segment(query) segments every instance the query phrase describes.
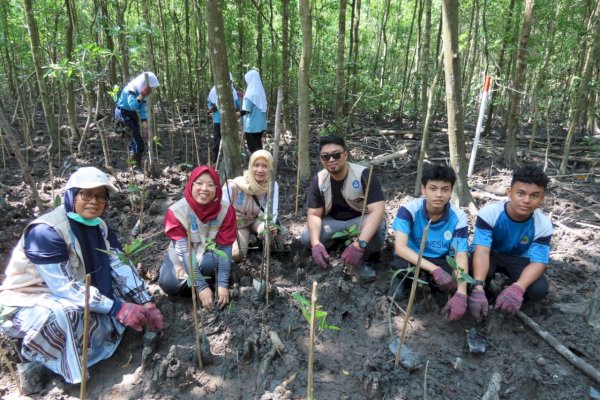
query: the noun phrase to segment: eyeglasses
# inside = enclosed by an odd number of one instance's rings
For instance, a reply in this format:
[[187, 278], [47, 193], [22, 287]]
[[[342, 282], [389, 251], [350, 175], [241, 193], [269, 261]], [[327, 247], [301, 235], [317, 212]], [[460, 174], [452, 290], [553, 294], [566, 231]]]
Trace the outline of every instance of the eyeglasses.
[[78, 193], [83, 201], [91, 201], [93, 197], [94, 198], [98, 204], [105, 204], [107, 201], [107, 195], [105, 194], [94, 194], [90, 192], [84, 191], [79, 191]]
[[320, 157], [322, 161], [329, 161], [330, 158], [333, 158], [335, 160], [339, 160], [344, 152], [335, 152], [333, 153], [324, 153], [320, 154]]
[[210, 190], [211, 190], [217, 187], [216, 186], [214, 183], [210, 182], [202, 182], [197, 181], [193, 182], [193, 185], [199, 188], [205, 187], [206, 188]]

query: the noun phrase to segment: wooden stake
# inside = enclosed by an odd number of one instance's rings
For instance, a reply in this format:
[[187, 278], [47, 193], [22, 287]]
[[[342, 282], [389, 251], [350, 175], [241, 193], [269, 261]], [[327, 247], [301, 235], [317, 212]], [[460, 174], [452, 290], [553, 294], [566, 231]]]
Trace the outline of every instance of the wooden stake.
[[199, 332], [199, 326], [197, 312], [197, 296], [195, 284], [196, 283], [195, 272], [195, 268], [193, 264], [193, 256], [192, 251], [193, 251], [191, 239], [191, 232], [190, 223], [188, 219], [187, 230], [188, 252], [188, 262], [190, 267], [191, 281], [192, 298], [195, 339], [195, 345], [198, 359], [198, 363], [199, 369], [203, 368], [201, 356], [201, 350]]
[[367, 186], [365, 192], [364, 200], [363, 205], [360, 222], [358, 229], [358, 233], [359, 232], [361, 231], [365, 213], [366, 211], [370, 186], [372, 175], [373, 170], [373, 166], [372, 164], [369, 168], [369, 173], [367, 182]]
[[417, 262], [414, 273], [412, 285], [409, 299], [406, 312], [404, 319], [398, 346], [395, 357], [395, 366], [399, 366], [401, 351], [405, 337], [406, 330], [411, 313], [414, 302], [415, 295], [418, 283], [418, 279], [420, 271], [421, 263], [430, 226], [430, 220], [427, 225], [424, 229]]
[[89, 335], [89, 324], [90, 316], [89, 299], [90, 295], [91, 275], [86, 273], [85, 280], [85, 292], [84, 315], [84, 325], [82, 351], [82, 358], [81, 362], [82, 372], [82, 378], [80, 386], [80, 399], [85, 400], [86, 396], [87, 370], [88, 351]]
[[24, 394], [23, 393], [20, 381], [10, 361], [6, 355], [4, 350], [1, 346], [0, 349], [0, 355], [7, 366], [11, 375], [17, 386], [18, 391], [20, 394]]
[[312, 293], [311, 300], [311, 316], [310, 321], [309, 344], [308, 366], [307, 379], [307, 400], [314, 400], [313, 391], [313, 373], [314, 351], [315, 329], [315, 317], [317, 305], [317, 282], [313, 281]]

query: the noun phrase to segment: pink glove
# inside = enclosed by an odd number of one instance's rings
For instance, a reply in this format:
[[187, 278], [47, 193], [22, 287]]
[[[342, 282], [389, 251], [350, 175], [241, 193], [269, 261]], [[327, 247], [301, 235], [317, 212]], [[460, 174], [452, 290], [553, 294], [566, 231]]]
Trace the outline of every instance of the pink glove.
[[152, 331], [161, 331], [163, 328], [163, 316], [159, 309], [158, 309], [154, 303], [147, 303], [144, 305], [145, 311], [145, 317], [146, 315], [148, 329]]
[[455, 293], [451, 298], [446, 305], [442, 310], [442, 313], [446, 315], [449, 314], [447, 318], [451, 321], [455, 321], [463, 317], [467, 308], [467, 295], [460, 293]]
[[488, 314], [488, 310], [489, 306], [487, 298], [484, 291], [478, 290], [473, 290], [470, 295], [468, 299], [468, 308], [470, 313], [479, 321], [482, 317], [486, 317]]
[[450, 293], [455, 291], [457, 287], [456, 283], [453, 279], [452, 276], [445, 271], [441, 267], [431, 272], [431, 274], [435, 283], [442, 291]]
[[120, 323], [126, 326], [131, 327], [138, 332], [142, 332], [142, 327], [147, 321], [146, 316], [146, 312], [144, 307], [133, 303], [123, 303], [120, 310], [117, 315], [117, 318]]
[[329, 259], [329, 255], [326, 250], [323, 244], [319, 243], [315, 245], [311, 248], [312, 253], [312, 257], [315, 263], [319, 266], [323, 268], [325, 268]]
[[144, 97], [151, 93], [152, 89], [150, 86], [145, 86], [143, 90], [139, 93]]
[[497, 298], [495, 308], [500, 310], [508, 314], [513, 315], [515, 314], [517, 310], [521, 307], [525, 290], [515, 283], [503, 290]]
[[365, 250], [361, 248], [358, 248], [351, 243], [343, 252], [341, 257], [344, 263], [351, 266], [357, 266], [359, 263], [363, 255]]

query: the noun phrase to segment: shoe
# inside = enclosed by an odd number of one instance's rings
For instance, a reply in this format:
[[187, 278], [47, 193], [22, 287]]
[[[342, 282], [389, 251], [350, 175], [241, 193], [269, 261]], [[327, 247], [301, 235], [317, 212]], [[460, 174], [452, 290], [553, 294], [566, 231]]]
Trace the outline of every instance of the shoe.
[[363, 283], [367, 283], [372, 282], [376, 280], [377, 276], [375, 269], [370, 265], [367, 263], [365, 263], [358, 267], [358, 274], [360, 279]]

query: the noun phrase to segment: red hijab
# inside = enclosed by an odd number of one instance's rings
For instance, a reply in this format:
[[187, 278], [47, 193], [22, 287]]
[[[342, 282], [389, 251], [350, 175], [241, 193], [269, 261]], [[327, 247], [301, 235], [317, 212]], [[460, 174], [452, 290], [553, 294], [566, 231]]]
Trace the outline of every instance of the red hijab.
[[[198, 166], [191, 172], [190, 177], [184, 189], [184, 196], [188, 204], [202, 223], [207, 223], [216, 218], [221, 210], [222, 190], [218, 174], [215, 169], [209, 166]], [[208, 205], [200, 205], [193, 199], [192, 192], [193, 184], [203, 173], [208, 173], [216, 186], [214, 199]], [[228, 211], [216, 237], [217, 244], [224, 245], [231, 245], [236, 239], [237, 222], [234, 208], [229, 206]], [[167, 236], [173, 240], [178, 240], [187, 237], [186, 227], [183, 227], [171, 210], [168, 210], [165, 220], [165, 232]]]

